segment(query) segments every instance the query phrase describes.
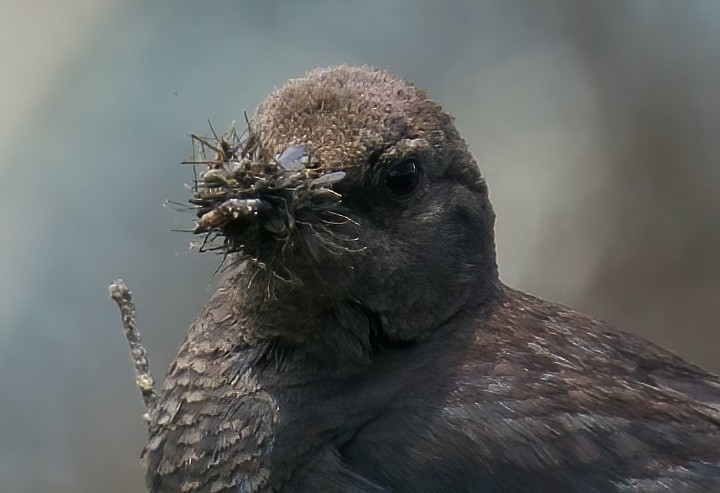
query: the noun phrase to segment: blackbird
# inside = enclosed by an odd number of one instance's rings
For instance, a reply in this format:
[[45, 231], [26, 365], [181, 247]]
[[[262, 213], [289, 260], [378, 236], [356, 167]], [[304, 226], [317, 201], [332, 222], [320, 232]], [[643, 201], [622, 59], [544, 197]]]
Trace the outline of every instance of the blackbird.
[[151, 434], [142, 455], [151, 492], [533, 492], [720, 492], [720, 379], [644, 340], [562, 306], [515, 291], [499, 281], [494, 240], [494, 218], [486, 183], [450, 116], [417, 87], [380, 69], [341, 66], [314, 70], [270, 94], [250, 120], [245, 134], [197, 140], [215, 152], [190, 199], [199, 216], [195, 232], [205, 236], [204, 249], [218, 249], [228, 257], [220, 285], [192, 326], [167, 374], [159, 399], [149, 416]]

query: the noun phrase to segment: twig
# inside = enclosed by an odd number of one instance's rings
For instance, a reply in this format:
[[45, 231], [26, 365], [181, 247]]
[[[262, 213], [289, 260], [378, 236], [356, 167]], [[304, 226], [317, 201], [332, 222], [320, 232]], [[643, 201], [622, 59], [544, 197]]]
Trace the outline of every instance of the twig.
[[142, 415], [147, 423], [150, 419], [150, 413], [155, 406], [157, 398], [154, 386], [154, 380], [150, 372], [146, 349], [142, 344], [140, 334], [137, 327], [135, 306], [130, 292], [123, 280], [119, 279], [109, 286], [110, 296], [117, 304], [120, 309], [125, 335], [129, 345], [131, 357], [135, 366], [136, 384], [142, 395], [146, 412]]

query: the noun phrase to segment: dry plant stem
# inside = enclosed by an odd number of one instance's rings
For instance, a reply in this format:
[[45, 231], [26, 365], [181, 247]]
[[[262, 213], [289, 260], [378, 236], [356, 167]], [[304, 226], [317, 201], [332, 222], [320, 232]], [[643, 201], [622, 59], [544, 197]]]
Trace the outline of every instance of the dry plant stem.
[[154, 386], [154, 380], [150, 372], [146, 349], [142, 344], [140, 334], [137, 327], [135, 306], [130, 292], [123, 280], [119, 279], [109, 286], [110, 296], [117, 304], [120, 309], [125, 335], [129, 345], [131, 357], [135, 366], [136, 384], [142, 395], [145, 407], [144, 419], [148, 422], [150, 413], [155, 406], [157, 398]]

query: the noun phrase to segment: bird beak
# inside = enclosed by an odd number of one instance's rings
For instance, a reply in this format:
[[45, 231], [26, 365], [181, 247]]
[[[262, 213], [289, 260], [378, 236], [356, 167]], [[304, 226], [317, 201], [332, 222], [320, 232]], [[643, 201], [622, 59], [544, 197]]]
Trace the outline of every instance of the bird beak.
[[240, 199], [232, 198], [221, 203], [214, 208], [201, 214], [195, 226], [193, 232], [197, 234], [205, 233], [217, 230], [221, 230], [231, 223], [238, 227], [247, 226], [257, 223], [259, 219], [269, 217], [273, 207], [269, 202], [259, 199]]
[[253, 129], [249, 127], [247, 139], [241, 140], [234, 131], [219, 137], [214, 140], [192, 135], [193, 140], [202, 149], [209, 148], [216, 154], [215, 159], [204, 160], [197, 156], [189, 164], [205, 164], [209, 168], [195, 178], [192, 197], [189, 201], [196, 208], [198, 217], [193, 233], [206, 235], [206, 241], [219, 237], [226, 238], [221, 249], [227, 251], [235, 248], [246, 249], [249, 245], [264, 244], [268, 241], [288, 239], [295, 225], [295, 214], [302, 209], [311, 209], [316, 212], [329, 209], [339, 203], [341, 195], [333, 190], [333, 186], [347, 177], [345, 171], [323, 167], [304, 145], [289, 146], [283, 153], [270, 157], [265, 154]]

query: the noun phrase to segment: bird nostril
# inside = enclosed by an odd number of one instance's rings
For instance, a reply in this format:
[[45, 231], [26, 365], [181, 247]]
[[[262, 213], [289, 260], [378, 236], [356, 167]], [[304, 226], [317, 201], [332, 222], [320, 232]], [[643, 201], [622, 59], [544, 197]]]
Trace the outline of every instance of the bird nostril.
[[259, 208], [256, 215], [259, 221], [259, 226], [265, 230], [277, 236], [286, 236], [289, 232], [292, 221], [290, 214], [286, 207], [281, 207], [274, 205], [270, 202], [263, 200], [261, 208]]

